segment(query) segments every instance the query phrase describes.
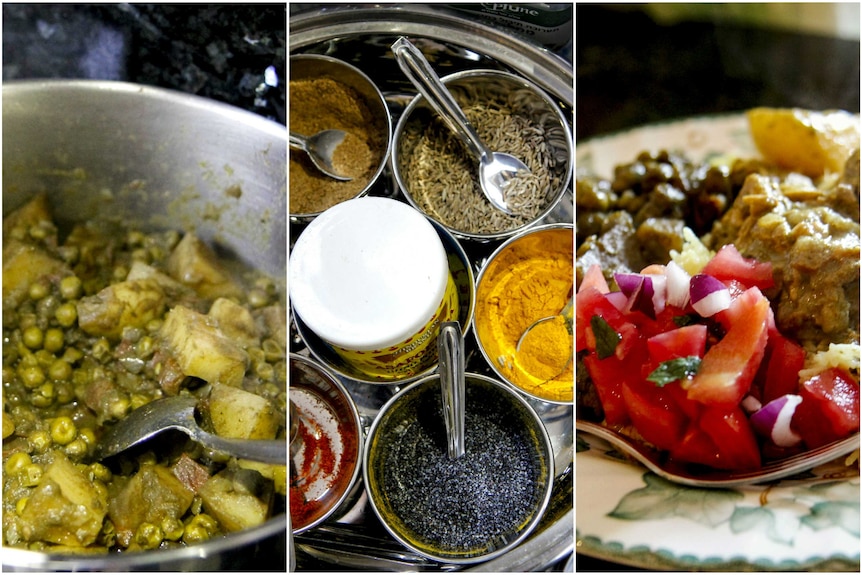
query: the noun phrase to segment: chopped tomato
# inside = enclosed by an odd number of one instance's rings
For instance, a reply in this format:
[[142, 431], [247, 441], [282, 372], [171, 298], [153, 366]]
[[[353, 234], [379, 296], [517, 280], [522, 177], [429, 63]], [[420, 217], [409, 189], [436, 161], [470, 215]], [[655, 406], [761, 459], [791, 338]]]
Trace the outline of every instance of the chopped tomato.
[[723, 405], [738, 405], [750, 388], [764, 354], [764, 350], [767, 339], [767, 315], [770, 308], [768, 301], [757, 288], [751, 288], [732, 302], [726, 316], [731, 319], [730, 328], [722, 339], [707, 351], [697, 374], [690, 380], [683, 383], [690, 399], [706, 404]]
[[686, 428], [688, 419], [676, 403], [667, 388], [660, 388], [638, 379], [637, 381], [627, 381], [622, 386], [622, 396], [630, 419], [640, 435], [648, 442], [663, 450], [669, 450], [679, 443]]
[[[587, 332], [593, 316], [598, 316], [602, 318], [615, 328], [626, 321], [625, 317], [611, 302], [608, 298], [595, 287], [588, 287], [577, 292], [576, 299], [575, 328], [575, 335], [576, 351], [581, 351], [588, 348], [588, 336]], [[591, 351], [595, 350], [594, 346]]]
[[662, 362], [674, 359], [695, 356], [702, 358], [705, 354], [707, 337], [707, 326], [703, 324], [693, 324], [654, 335], [647, 340], [647, 344], [652, 364], [650, 372]]
[[591, 287], [597, 289], [600, 293], [605, 294], [610, 291], [608, 284], [598, 264], [594, 264], [590, 266], [585, 274], [581, 284], [578, 289], [580, 291]]
[[761, 458], [758, 442], [747, 418], [738, 406], [733, 406], [728, 408], [717, 406], [708, 406], [701, 415], [698, 421], [701, 428], [710, 437], [717, 447], [716, 467], [727, 469], [753, 469], [761, 466]]
[[764, 363], [765, 367], [760, 402], [765, 404], [784, 395], [797, 393], [799, 389], [799, 372], [804, 366], [806, 353], [802, 347], [777, 332], [770, 333], [766, 351], [766, 357]]
[[739, 282], [748, 288], [755, 287], [764, 290], [774, 286], [773, 272], [771, 263], [743, 257], [734, 245], [729, 244], [722, 247], [710, 260], [701, 272], [712, 276], [724, 282], [733, 281]]
[[859, 430], [860, 424], [860, 394], [859, 383], [845, 370], [838, 368], [830, 368], [806, 381], [800, 386], [799, 393], [802, 397], [802, 401], [797, 407], [790, 426], [800, 435], [808, 448], [812, 449], [843, 438]]
[[[673, 460], [727, 469], [748, 469], [760, 467], [762, 458], [788, 456], [803, 448], [814, 448], [859, 430], [860, 420], [859, 383], [851, 374], [839, 369], [830, 369], [800, 385], [798, 376], [807, 356], [804, 348], [779, 333], [770, 303], [761, 290], [773, 286], [771, 265], [744, 258], [733, 246], [722, 248], [703, 271], [720, 279], [732, 295], [729, 307], [708, 318], [702, 318], [692, 308], [678, 309], [661, 298], [648, 298], [633, 307], [630, 297], [619, 291], [610, 292], [599, 267], [590, 267], [578, 292], [576, 317], [577, 351], [586, 351], [583, 361], [605, 411], [605, 423], [612, 427], [631, 424], [643, 440], [667, 452]], [[758, 440], [742, 405], [747, 395], [763, 404], [791, 393], [802, 397], [790, 425], [804, 440], [793, 448], [780, 448], [767, 441]], [[657, 277], [669, 268], [653, 265], [643, 271]]]
[[682, 462], [693, 463], [714, 467], [720, 467], [718, 451], [714, 441], [695, 423], [692, 423], [684, 434], [679, 443], [670, 450], [670, 454], [672, 459]]
[[633, 370], [624, 362], [615, 356], [600, 359], [594, 354], [589, 354], [583, 360], [600, 400], [604, 413], [606, 423], [610, 426], [620, 426], [629, 423], [629, 419], [622, 393], [623, 382], [633, 374]]
[[701, 464], [720, 469], [730, 469], [737, 470], [758, 468], [761, 464], [759, 447], [755, 436], [743, 412], [737, 407], [726, 408], [710, 406], [705, 408], [698, 419], [692, 422], [684, 434], [679, 444], [671, 450], [671, 455], [675, 460]]

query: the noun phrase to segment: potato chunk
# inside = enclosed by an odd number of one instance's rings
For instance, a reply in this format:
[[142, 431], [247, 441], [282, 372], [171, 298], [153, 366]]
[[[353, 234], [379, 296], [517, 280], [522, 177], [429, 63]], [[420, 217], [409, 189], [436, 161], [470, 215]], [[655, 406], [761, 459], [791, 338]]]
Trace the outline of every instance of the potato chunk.
[[238, 283], [228, 270], [219, 260], [216, 255], [209, 247], [193, 234], [187, 233], [174, 249], [167, 262], [168, 273], [175, 279], [195, 290], [200, 296], [209, 299], [214, 299], [220, 297], [229, 297], [242, 298], [243, 291]]
[[281, 424], [281, 418], [272, 403], [265, 398], [236, 387], [225, 385], [214, 384], [209, 398], [209, 414], [216, 434], [224, 437], [254, 439], [274, 439]]
[[181, 370], [186, 376], [193, 376], [213, 384], [222, 383], [231, 386], [241, 385], [249, 360], [248, 355], [239, 344], [226, 336], [212, 319], [182, 305], [178, 305], [169, 311], [160, 330], [160, 336], [167, 348], [168, 354], [175, 359]]
[[124, 328], [129, 327], [142, 327], [152, 320], [158, 318], [165, 312], [165, 297], [162, 288], [155, 279], [138, 279], [140, 280], [125, 281], [110, 285], [94, 295], [82, 298], [77, 304], [78, 321], [79, 327], [88, 334], [106, 337], [115, 341], [121, 338]]
[[812, 177], [818, 177], [827, 172], [841, 172], [853, 151], [860, 146], [859, 117], [841, 110], [815, 111], [792, 108], [771, 108], [761, 107], [749, 110], [747, 114], [752, 137], [758, 149], [766, 160], [788, 170], [797, 171]]
[[84, 547], [95, 542], [101, 530], [104, 517], [107, 511], [107, 492], [104, 488], [100, 489], [60, 452], [57, 452], [53, 461], [48, 467], [24, 507], [19, 520], [19, 531], [24, 539], [30, 541], [47, 541], [58, 544], [75, 547]]
[[231, 339], [238, 342], [246, 349], [260, 344], [259, 330], [254, 318], [249, 310], [231, 300], [224, 298], [218, 298], [212, 305], [208, 313], [209, 316], [215, 319], [220, 329]]
[[228, 468], [209, 479], [200, 489], [199, 494], [207, 512], [215, 518], [228, 531], [236, 531], [252, 527], [262, 523], [268, 518], [272, 493], [271, 483], [254, 470]]
[[167, 518], [180, 519], [192, 504], [194, 493], [175, 476], [171, 470], [161, 465], [144, 465], [128, 482], [110, 503], [108, 513], [115, 526], [118, 541], [123, 547], [128, 547], [139, 525], [144, 522], [152, 523], [158, 525]]
[[11, 240], [3, 246], [2, 261], [2, 296], [4, 302], [14, 307], [26, 296], [31, 284], [43, 278], [49, 281], [57, 280], [72, 273], [65, 263], [37, 246], [15, 240]]

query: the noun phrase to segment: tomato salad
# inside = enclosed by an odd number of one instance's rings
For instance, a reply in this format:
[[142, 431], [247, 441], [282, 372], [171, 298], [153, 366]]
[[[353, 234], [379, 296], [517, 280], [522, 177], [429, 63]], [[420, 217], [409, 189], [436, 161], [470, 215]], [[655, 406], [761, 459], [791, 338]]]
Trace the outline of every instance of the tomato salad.
[[731, 243], [720, 249], [697, 274], [692, 275], [672, 260], [666, 265], [651, 265], [639, 273], [614, 274], [619, 289], [612, 291], [599, 266], [594, 264], [586, 273], [576, 295], [576, 347], [601, 401], [607, 426], [632, 430], [643, 440], [667, 452], [673, 460], [735, 470], [759, 468], [764, 460], [784, 457], [843, 438], [859, 430], [859, 383], [844, 366], [830, 367], [803, 379], [806, 350], [777, 330], [770, 302], [762, 292], [773, 286], [772, 264], [743, 257]]

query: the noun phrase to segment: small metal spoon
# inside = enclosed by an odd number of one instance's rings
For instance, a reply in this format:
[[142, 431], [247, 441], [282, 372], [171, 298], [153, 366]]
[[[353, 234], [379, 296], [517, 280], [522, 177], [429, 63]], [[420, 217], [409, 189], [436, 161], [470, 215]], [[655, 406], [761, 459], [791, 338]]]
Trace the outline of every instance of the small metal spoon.
[[352, 177], [340, 174], [335, 169], [331, 163], [336, 149], [343, 141], [347, 135], [345, 131], [334, 129], [327, 129], [310, 136], [306, 136], [290, 131], [289, 136], [290, 147], [306, 152], [314, 165], [324, 174], [335, 179], [343, 181], [351, 181]]
[[447, 436], [447, 446], [449, 459], [453, 460], [465, 455], [465, 360], [463, 350], [463, 336], [458, 322], [443, 322], [440, 326], [437, 343], [438, 349], [439, 374], [441, 385], [443, 412]]
[[225, 438], [205, 431], [198, 424], [195, 415], [195, 410], [199, 400], [191, 397], [176, 396], [153, 401], [135, 410], [115, 425], [97, 442], [94, 453], [94, 461], [101, 461], [143, 442], [168, 429], [174, 429], [184, 432], [192, 439], [207, 448], [243, 459], [280, 465], [287, 464], [287, 447], [284, 440], [260, 440]]
[[561, 316], [563, 317], [566, 323], [567, 329], [571, 332], [573, 328], [573, 299], [570, 295], [570, 297], [566, 304], [558, 314], [541, 318], [535, 321], [526, 328], [519, 338], [516, 344], [516, 351], [519, 351], [524, 340], [528, 333], [538, 325], [544, 322], [553, 320]]
[[576, 419], [576, 430], [601, 438], [647, 467], [652, 472], [671, 482], [696, 487], [708, 487], [721, 488], [768, 482], [792, 476], [852, 452], [860, 446], [859, 432], [848, 438], [790, 457], [770, 462], [758, 469], [747, 471], [734, 471], [698, 468], [695, 472], [686, 465], [669, 461], [663, 453], [626, 437], [613, 430], [596, 423]]
[[525, 164], [510, 154], [494, 152], [484, 144], [449, 91], [434, 71], [420, 50], [404, 37], [400, 37], [392, 44], [391, 48], [401, 69], [433, 108], [439, 113], [447, 125], [479, 160], [479, 180], [483, 192], [492, 205], [511, 216], [512, 212], [506, 200], [506, 185], [520, 172], [530, 172]]

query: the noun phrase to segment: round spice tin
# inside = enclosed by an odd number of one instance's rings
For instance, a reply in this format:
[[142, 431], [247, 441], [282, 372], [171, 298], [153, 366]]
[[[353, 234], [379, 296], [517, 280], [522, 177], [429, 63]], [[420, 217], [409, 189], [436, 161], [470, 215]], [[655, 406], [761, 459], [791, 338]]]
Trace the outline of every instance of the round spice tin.
[[465, 378], [465, 455], [453, 460], [448, 458], [439, 374], [424, 378], [403, 389], [383, 406], [368, 433], [363, 456], [363, 478], [372, 508], [390, 534], [408, 548], [433, 560], [456, 564], [474, 563], [502, 555], [528, 537], [542, 519], [549, 502], [554, 480], [554, 458], [552, 444], [542, 421], [526, 400], [501, 382], [478, 374], [466, 373]]
[[386, 198], [364, 197], [346, 201], [323, 212], [302, 233], [297, 240], [290, 258], [290, 296], [294, 311], [315, 334], [330, 345], [344, 360], [368, 375], [384, 379], [399, 379], [415, 375], [436, 361], [435, 346], [439, 323], [458, 319], [458, 292], [449, 269], [447, 254], [433, 226], [422, 214], [402, 202]]
[[558, 223], [540, 226], [520, 233], [502, 244], [491, 254], [478, 275], [473, 325], [480, 352], [497, 375], [523, 393], [533, 398], [552, 403], [572, 404], [574, 397], [574, 361], [573, 316], [563, 312], [574, 291], [574, 232], [572, 224]]

